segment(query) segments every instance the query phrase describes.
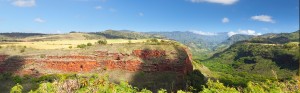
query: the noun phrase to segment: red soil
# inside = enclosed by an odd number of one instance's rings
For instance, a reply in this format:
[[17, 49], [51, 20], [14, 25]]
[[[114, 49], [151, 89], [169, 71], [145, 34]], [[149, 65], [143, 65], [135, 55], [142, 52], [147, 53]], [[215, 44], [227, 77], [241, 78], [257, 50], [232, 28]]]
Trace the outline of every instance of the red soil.
[[[34, 67], [37, 68], [41, 68], [44, 70], [56, 70], [64, 72], [90, 72], [95, 71], [99, 69], [111, 69], [109, 70], [119, 69], [129, 71], [137, 71], [152, 72], [156, 72], [171, 71], [180, 73], [185, 74], [193, 70], [191, 62], [191, 56], [190, 52], [186, 49], [183, 50], [188, 53], [188, 57], [182, 62], [178, 59], [160, 59], [166, 57], [166, 52], [162, 50], [136, 50], [132, 51], [132, 54], [113, 53], [109, 53], [106, 51], [95, 51], [95, 55], [72, 55], [58, 56], [54, 56], [50, 55], [44, 58], [38, 59], [39, 60], [29, 57], [25, 57], [23, 62], [18, 62], [19, 64], [11, 63], [3, 65], [3, 63], [8, 56], [0, 55], [0, 72], [6, 71], [10, 71], [18, 65], [39, 64]], [[35, 68], [28, 70], [20, 70], [16, 71], [24, 74], [29, 73], [35, 73]], [[162, 62], [150, 62], [155, 58], [163, 60]], [[146, 63], [141, 60], [149, 60]], [[128, 58], [134, 56], [136, 59]]]

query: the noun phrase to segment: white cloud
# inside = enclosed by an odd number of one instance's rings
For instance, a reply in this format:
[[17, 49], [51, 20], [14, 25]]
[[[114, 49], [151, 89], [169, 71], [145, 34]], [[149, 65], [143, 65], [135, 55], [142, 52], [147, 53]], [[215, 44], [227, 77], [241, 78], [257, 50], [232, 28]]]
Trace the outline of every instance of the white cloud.
[[102, 8], [102, 6], [96, 6], [95, 9], [97, 10], [101, 10]]
[[191, 2], [196, 3], [206, 2], [211, 3], [216, 3], [226, 5], [230, 5], [235, 3], [240, 0], [190, 0]]
[[35, 0], [13, 0], [12, 5], [20, 7], [32, 7], [36, 5], [35, 1], [36, 2]]
[[229, 18], [226, 17], [222, 19], [222, 23], [228, 23], [230, 21]]
[[44, 19], [40, 18], [35, 18], [34, 21], [39, 23], [43, 23], [46, 22]]
[[250, 35], [255, 35], [253, 36], [262, 35], [261, 33], [257, 33], [256, 31], [252, 30], [239, 30], [236, 32], [231, 31], [227, 33], [229, 37], [230, 37], [237, 34]]
[[140, 16], [144, 16], [144, 13], [141, 12], [137, 14]]
[[227, 33], [229, 37], [234, 36], [232, 35], [238, 34], [238, 33], [231, 31]]
[[189, 32], [192, 32], [196, 34], [203, 35], [211, 35], [209, 36], [214, 35], [218, 35], [215, 33], [209, 32], [205, 32], [196, 30], [192, 30]]
[[252, 16], [251, 19], [257, 21], [267, 22], [271, 23], [275, 23], [275, 22], [272, 18], [271, 16], [265, 15], [259, 15], [257, 16]]

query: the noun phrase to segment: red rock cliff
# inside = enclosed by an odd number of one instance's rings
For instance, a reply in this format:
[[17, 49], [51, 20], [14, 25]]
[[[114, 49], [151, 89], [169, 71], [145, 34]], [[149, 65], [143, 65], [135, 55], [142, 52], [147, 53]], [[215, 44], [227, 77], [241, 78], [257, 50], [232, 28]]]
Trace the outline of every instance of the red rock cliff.
[[[108, 51], [95, 51], [93, 55], [71, 55], [59, 56], [49, 55], [44, 58], [36, 59], [33, 57], [25, 57], [21, 60], [21, 68], [24, 70], [17, 70], [18, 72], [22, 71], [28, 73], [47, 73], [48, 71], [71, 72], [91, 72], [103, 69], [113, 70], [118, 69], [129, 71], [137, 71], [152, 72], [156, 72], [171, 71], [180, 73], [185, 74], [192, 71], [193, 69], [191, 62], [192, 61], [190, 52], [186, 48], [182, 48], [187, 55], [184, 59], [170, 59], [165, 56], [170, 55], [175, 53], [168, 53], [163, 50], [133, 50], [131, 54], [117, 53], [108, 53]], [[6, 60], [8, 56], [4, 55], [0, 55], [0, 72], [11, 71], [9, 70], [18, 64], [10, 63]], [[36, 71], [39, 67], [40, 71]], [[34, 70], [36, 72], [29, 72]]]

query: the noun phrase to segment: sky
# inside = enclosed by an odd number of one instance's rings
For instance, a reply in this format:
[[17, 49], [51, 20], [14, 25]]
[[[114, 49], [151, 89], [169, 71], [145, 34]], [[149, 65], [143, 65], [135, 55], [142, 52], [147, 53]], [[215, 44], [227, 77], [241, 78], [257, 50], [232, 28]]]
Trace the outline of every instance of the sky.
[[258, 35], [266, 33], [272, 33], [293, 32], [299, 29], [299, 0], [0, 0], [0, 32], [23, 32], [46, 33], [67, 33], [71, 31], [92, 32], [97, 32], [110, 29], [117, 30], [129, 30], [142, 32], [159, 31], [191, 31], [206, 35], [213, 35], [219, 32], [228, 32], [229, 35], [238, 34], [238, 33], [243, 34]]

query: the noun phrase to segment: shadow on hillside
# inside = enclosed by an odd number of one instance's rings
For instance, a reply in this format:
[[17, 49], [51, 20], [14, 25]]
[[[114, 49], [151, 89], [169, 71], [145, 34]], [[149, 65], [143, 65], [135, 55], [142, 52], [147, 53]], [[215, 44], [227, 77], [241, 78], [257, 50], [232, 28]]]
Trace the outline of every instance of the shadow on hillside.
[[24, 64], [24, 58], [20, 56], [8, 56], [5, 60], [0, 63], [0, 74], [1, 72], [0, 77], [1, 75], [0, 81], [1, 85], [0, 83], [0, 88], [1, 92], [9, 92], [12, 87], [17, 83], [21, 83], [22, 82], [18, 79], [13, 77], [14, 72], [15, 73], [19, 73], [18, 72], [22, 67]]
[[[159, 91], [161, 89], [166, 89], [168, 93], [177, 91], [178, 90], [187, 90], [190, 88], [187, 86], [191, 86], [191, 83], [194, 84], [196, 83], [193, 81], [204, 81], [204, 77], [199, 70], [198, 72], [203, 76], [202, 80], [196, 80], [195, 77], [198, 77], [192, 73], [197, 73], [197, 71], [190, 72], [187, 74], [179, 73], [175, 71], [181, 68], [179, 67], [183, 64], [179, 62], [185, 62], [185, 60], [188, 56], [183, 49], [178, 49], [182, 47], [180, 47], [174, 46], [176, 54], [174, 52], [175, 60], [167, 61], [171, 60], [165, 56], [158, 57], [160, 58], [155, 57], [148, 59], [142, 59], [142, 60], [146, 65], [141, 67], [139, 67], [145, 71], [141, 71], [137, 72], [129, 83], [135, 87], [139, 88], [140, 89], [146, 89], [150, 90], [155, 93]], [[148, 51], [151, 49], [143, 49], [143, 51]], [[146, 71], [144, 70], [148, 70], [151, 69], [155, 71]], [[148, 63], [155, 63], [153, 64], [146, 64]], [[189, 74], [191, 78], [188, 76]]]
[[1, 68], [0, 72], [3, 73], [14, 73], [18, 72], [19, 68], [20, 70], [21, 68], [24, 64], [25, 60], [24, 61], [24, 57], [20, 56], [9, 56], [9, 57], [5, 59], [1, 64], [0, 62], [0, 68]]

